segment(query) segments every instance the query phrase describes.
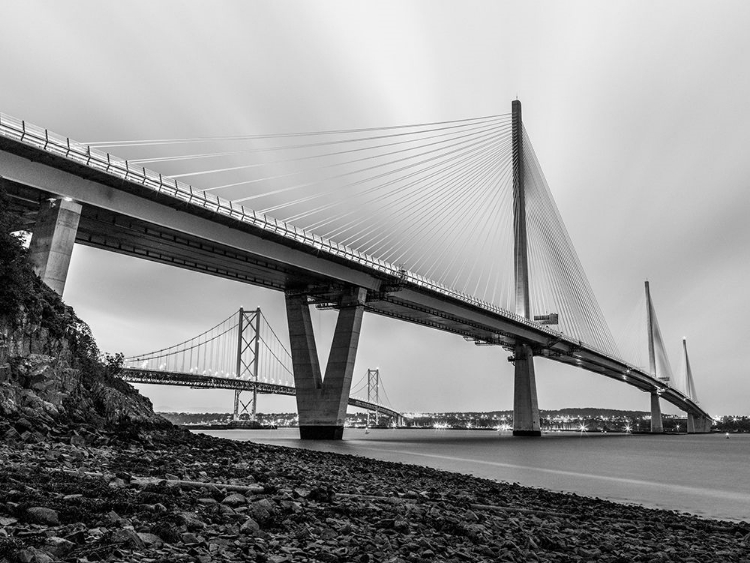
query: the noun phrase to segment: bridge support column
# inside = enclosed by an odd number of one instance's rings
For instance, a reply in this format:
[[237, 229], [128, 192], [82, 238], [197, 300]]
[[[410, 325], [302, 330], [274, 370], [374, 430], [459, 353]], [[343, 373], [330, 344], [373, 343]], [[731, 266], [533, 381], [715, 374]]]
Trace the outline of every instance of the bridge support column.
[[689, 413], [687, 415], [687, 433], [690, 434], [696, 433], [695, 424], [695, 417], [693, 414]]
[[537, 397], [532, 348], [526, 344], [517, 344], [514, 353], [515, 360], [513, 436], [541, 436], [540, 420]]
[[663, 431], [662, 416], [660, 408], [659, 397], [658, 393], [651, 393], [651, 433], [662, 433]]
[[286, 305], [299, 420], [300, 434], [301, 439], [342, 439], [345, 420], [366, 296], [366, 289], [356, 288], [342, 298], [336, 326], [324, 378], [322, 378], [309, 307], [306, 295], [286, 295]]
[[29, 249], [29, 257], [35, 271], [48, 286], [60, 295], [63, 294], [71, 257], [81, 213], [82, 206], [77, 203], [63, 199], [56, 199], [43, 202], [34, 229]]
[[687, 416], [687, 431], [689, 434], [698, 433], [710, 433], [712, 424], [711, 419], [701, 416], [688, 413]]

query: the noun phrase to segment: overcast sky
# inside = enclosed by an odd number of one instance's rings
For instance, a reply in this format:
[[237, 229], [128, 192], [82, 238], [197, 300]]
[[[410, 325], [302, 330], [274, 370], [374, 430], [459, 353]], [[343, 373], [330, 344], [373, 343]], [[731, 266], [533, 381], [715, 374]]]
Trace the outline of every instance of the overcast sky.
[[[516, 96], [523, 102], [524, 123], [582, 263], [615, 337], [630, 324], [648, 278], [674, 369], [678, 369], [682, 336], [687, 338], [700, 405], [713, 414], [750, 414], [750, 347], [748, 343], [750, 245], [750, 4], [744, 1], [604, 2], [397, 1], [233, 2], [45, 2], [0, 0], [3, 32], [0, 36], [0, 111], [82, 141], [190, 137], [358, 128], [449, 120], [508, 112]], [[277, 332], [286, 330], [283, 294], [76, 246], [64, 298], [92, 328], [103, 351], [137, 354], [170, 345], [202, 331], [240, 307], [261, 306]], [[503, 349], [475, 346], [458, 337], [370, 315], [365, 318], [354, 380], [378, 366], [393, 407], [401, 411], [490, 410], [512, 408], [512, 368]], [[539, 405], [542, 409], [591, 406], [648, 410], [649, 395], [602, 377], [537, 359]], [[231, 408], [231, 393], [159, 387], [143, 388], [158, 410], [225, 411]], [[293, 410], [290, 399], [261, 397], [260, 411]], [[333, 314], [315, 311], [316, 330], [330, 332]]]

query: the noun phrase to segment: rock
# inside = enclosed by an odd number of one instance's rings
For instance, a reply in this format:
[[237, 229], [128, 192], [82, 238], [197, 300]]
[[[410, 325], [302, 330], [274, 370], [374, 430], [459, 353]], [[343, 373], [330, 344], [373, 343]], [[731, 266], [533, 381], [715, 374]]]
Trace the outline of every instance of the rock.
[[276, 509], [272, 502], [267, 499], [263, 499], [252, 503], [248, 506], [248, 515], [257, 522], [262, 525], [269, 523], [275, 519]]
[[6, 526], [10, 526], [16, 524], [18, 520], [16, 518], [10, 517], [4, 517], [0, 516], [0, 526], [4, 527]]
[[127, 528], [122, 528], [111, 531], [108, 539], [113, 543], [127, 549], [143, 549], [145, 544], [134, 530]]
[[188, 545], [195, 545], [200, 543], [199, 537], [194, 534], [190, 532], [186, 532], [181, 535], [181, 541]]
[[239, 506], [247, 504], [247, 499], [244, 495], [237, 493], [233, 493], [224, 498], [221, 504], [225, 504], [231, 507]]
[[311, 492], [311, 490], [307, 488], [303, 488], [302, 487], [298, 488], [295, 488], [293, 491], [295, 497], [306, 499], [310, 496]]
[[246, 534], [251, 534], [253, 535], [261, 529], [257, 521], [250, 517], [248, 517], [243, 523], [240, 527], [240, 532]]
[[164, 543], [162, 539], [158, 535], [151, 533], [136, 533], [145, 546], [150, 547], [158, 548], [162, 547]]
[[409, 530], [409, 523], [404, 520], [398, 519], [393, 522], [393, 529], [399, 532], [408, 532]]
[[54, 558], [50, 554], [42, 550], [32, 548], [28, 548], [21, 551], [16, 554], [16, 560], [20, 563], [54, 563]]
[[182, 512], [178, 514], [178, 516], [181, 522], [190, 530], [201, 530], [205, 528], [206, 524], [201, 520], [197, 514], [190, 512]]
[[56, 557], [60, 558], [66, 555], [76, 547], [76, 544], [64, 538], [54, 536], [47, 539], [45, 543], [45, 550]]
[[59, 517], [57, 511], [44, 507], [31, 507], [26, 510], [26, 514], [28, 519], [36, 523], [52, 526], [56, 526], [60, 524]]
[[17, 430], [13, 427], [11, 427], [4, 433], [3, 437], [4, 441], [10, 443], [16, 442], [21, 440], [21, 437]]
[[76, 433], [74, 433], [70, 438], [70, 443], [72, 446], [81, 447], [85, 446], [85, 439], [81, 436]]

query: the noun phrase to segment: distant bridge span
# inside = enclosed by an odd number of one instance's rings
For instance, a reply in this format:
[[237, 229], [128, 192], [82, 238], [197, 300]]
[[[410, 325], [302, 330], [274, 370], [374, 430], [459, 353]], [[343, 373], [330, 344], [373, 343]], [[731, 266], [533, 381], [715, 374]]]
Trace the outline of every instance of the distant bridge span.
[[[256, 391], [261, 394], [272, 394], [292, 396], [296, 395], [296, 387], [285, 385], [237, 378], [209, 376], [152, 370], [144, 370], [128, 368], [122, 368], [120, 378], [131, 383], [182, 386], [194, 388], [225, 389], [240, 391]], [[351, 406], [390, 416], [399, 421], [403, 418], [402, 414], [388, 407], [361, 399], [350, 397], [347, 403]]]

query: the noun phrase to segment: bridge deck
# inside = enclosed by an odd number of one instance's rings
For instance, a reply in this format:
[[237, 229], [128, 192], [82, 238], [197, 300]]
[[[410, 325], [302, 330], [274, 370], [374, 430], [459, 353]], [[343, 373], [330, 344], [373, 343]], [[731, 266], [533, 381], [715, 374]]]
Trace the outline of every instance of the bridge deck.
[[77, 243], [278, 290], [311, 292], [320, 304], [335, 306], [342, 287], [354, 285], [368, 289], [367, 311], [452, 333], [477, 341], [500, 345], [512, 351], [517, 340], [531, 344], [536, 355], [598, 373], [648, 392], [658, 391], [664, 399], [691, 414], [711, 418], [695, 402], [638, 368], [546, 327], [386, 263], [208, 195], [143, 168], [132, 168], [124, 161], [39, 129], [0, 118], [0, 168], [2, 181], [28, 225], [32, 225], [41, 202], [48, 197], [70, 197], [83, 205]]

